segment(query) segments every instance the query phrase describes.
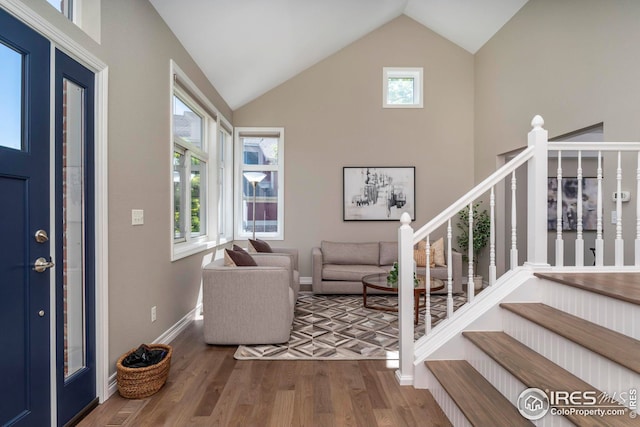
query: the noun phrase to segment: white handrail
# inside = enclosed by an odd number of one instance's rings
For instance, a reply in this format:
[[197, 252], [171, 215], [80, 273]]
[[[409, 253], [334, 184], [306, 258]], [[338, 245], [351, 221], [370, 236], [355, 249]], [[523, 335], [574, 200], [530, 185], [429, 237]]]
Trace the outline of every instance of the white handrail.
[[600, 142], [548, 142], [548, 150], [551, 151], [559, 150], [564, 151], [576, 151], [580, 150], [587, 151], [636, 151], [640, 150], [640, 142], [608, 142], [604, 143]]
[[530, 159], [533, 154], [533, 147], [528, 147], [507, 163], [498, 169], [491, 175], [480, 183], [467, 193], [414, 233], [414, 244], [423, 239], [429, 234], [434, 231], [461, 210], [477, 199], [482, 195], [500, 182], [507, 176]]

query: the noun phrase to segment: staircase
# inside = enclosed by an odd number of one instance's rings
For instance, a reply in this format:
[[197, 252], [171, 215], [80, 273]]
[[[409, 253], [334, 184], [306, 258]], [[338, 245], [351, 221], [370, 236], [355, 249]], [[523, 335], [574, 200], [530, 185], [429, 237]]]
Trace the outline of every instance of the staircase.
[[[439, 354], [462, 354], [462, 359], [441, 360], [436, 353], [423, 362], [428, 370], [428, 387], [454, 426], [475, 426], [490, 427], [531, 425], [546, 426], [640, 426], [640, 418], [635, 418], [640, 383], [640, 272], [622, 273], [537, 273], [525, 286], [528, 291], [506, 297], [491, 310], [463, 329], [459, 343], [440, 349]], [[541, 410], [534, 401], [525, 404], [532, 397], [548, 397]], [[523, 392], [531, 387], [544, 391], [543, 396]], [[487, 325], [502, 326], [484, 330]], [[595, 410], [609, 412], [601, 416]], [[525, 294], [533, 297], [520, 301]], [[524, 409], [526, 418], [518, 409]]]

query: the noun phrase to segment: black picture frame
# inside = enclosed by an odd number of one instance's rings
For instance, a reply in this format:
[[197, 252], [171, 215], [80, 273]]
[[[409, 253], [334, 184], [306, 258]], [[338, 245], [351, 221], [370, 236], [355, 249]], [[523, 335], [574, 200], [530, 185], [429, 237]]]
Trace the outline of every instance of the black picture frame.
[[343, 221], [398, 221], [403, 212], [408, 212], [413, 222], [415, 218], [415, 166], [386, 167], [374, 166], [344, 166], [343, 171]]

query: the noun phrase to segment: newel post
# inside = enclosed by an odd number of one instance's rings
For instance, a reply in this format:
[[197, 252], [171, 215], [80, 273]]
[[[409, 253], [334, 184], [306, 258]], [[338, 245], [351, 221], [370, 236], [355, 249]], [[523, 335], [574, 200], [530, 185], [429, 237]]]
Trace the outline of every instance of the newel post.
[[528, 165], [528, 196], [527, 219], [527, 264], [535, 266], [548, 266], [547, 253], [547, 192], [548, 170], [548, 132], [543, 128], [544, 122], [541, 116], [536, 115], [531, 122], [533, 128], [528, 135], [528, 147], [534, 147], [533, 156]]
[[398, 267], [399, 271], [398, 286], [398, 318], [399, 340], [399, 368], [396, 372], [396, 377], [401, 385], [412, 385], [414, 372], [413, 365], [414, 330], [413, 307], [414, 290], [413, 275], [414, 271], [413, 252], [413, 230], [410, 225], [411, 221], [410, 215], [406, 212], [402, 214], [400, 219], [401, 225], [398, 232]]

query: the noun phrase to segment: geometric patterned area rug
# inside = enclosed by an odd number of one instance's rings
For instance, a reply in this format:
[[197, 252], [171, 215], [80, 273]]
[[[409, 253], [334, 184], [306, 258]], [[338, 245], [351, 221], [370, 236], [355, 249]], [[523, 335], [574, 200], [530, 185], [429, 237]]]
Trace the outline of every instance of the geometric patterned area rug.
[[[239, 345], [234, 357], [239, 360], [349, 360], [378, 359], [389, 360], [398, 359], [398, 317], [396, 312], [376, 310], [362, 307], [362, 295], [315, 295], [311, 293], [300, 293], [296, 305], [291, 335], [287, 343], [272, 345]], [[431, 305], [432, 325], [438, 324], [446, 315], [446, 295], [431, 295]], [[373, 295], [367, 297], [368, 303], [397, 309], [397, 296]], [[424, 317], [425, 309], [421, 309], [419, 321], [415, 328], [416, 340], [424, 334]], [[455, 310], [466, 302], [466, 294], [453, 295]]]

